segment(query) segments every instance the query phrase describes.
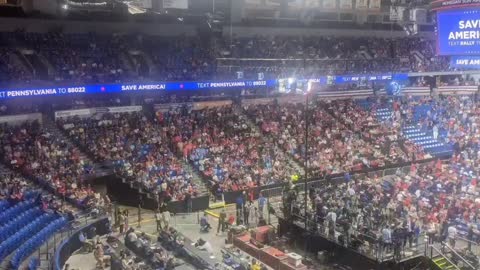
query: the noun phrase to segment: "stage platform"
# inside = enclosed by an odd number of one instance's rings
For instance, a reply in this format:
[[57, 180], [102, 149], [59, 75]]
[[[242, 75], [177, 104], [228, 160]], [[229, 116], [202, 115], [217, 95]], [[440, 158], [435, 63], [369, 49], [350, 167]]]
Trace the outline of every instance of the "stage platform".
[[298, 220], [286, 219], [277, 215], [279, 222], [279, 235], [289, 237], [296, 247], [302, 248], [313, 255], [319, 252], [325, 251], [333, 255], [334, 259], [343, 264], [355, 267], [351, 269], [409, 269], [405, 267], [418, 265], [421, 262], [428, 260], [425, 256], [425, 245], [421, 244], [415, 249], [406, 248], [401, 254], [401, 258], [394, 258], [393, 253], [380, 254], [375, 246], [368, 246], [364, 248], [355, 248], [351, 246], [342, 245], [337, 239], [330, 238], [316, 231], [306, 230], [304, 222]]

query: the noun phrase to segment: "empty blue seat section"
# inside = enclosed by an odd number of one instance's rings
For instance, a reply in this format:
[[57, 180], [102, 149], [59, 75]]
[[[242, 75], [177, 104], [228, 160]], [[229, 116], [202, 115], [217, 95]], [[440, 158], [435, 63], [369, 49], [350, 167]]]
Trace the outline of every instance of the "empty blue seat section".
[[38, 268], [40, 265], [40, 261], [38, 257], [32, 257], [30, 261], [29, 262], [28, 266], [28, 270], [34, 270], [38, 269]]
[[0, 214], [2, 213], [11, 206], [9, 202], [6, 200], [1, 200], [0, 203]]
[[42, 226], [40, 231], [39, 231], [34, 235], [18, 247], [10, 261], [11, 269], [18, 269], [23, 260], [30, 255], [45, 242], [58, 231], [67, 224], [66, 218], [55, 215], [55, 219], [49, 222], [46, 226]]
[[29, 209], [10, 220], [0, 228], [0, 243], [2, 243], [9, 237], [18, 231], [24, 226], [33, 220], [34, 220], [40, 216], [43, 212], [41, 211], [39, 207], [35, 207]]
[[[35, 200], [41, 191], [37, 190], [29, 190], [24, 193], [25, 200], [17, 203], [6, 200], [0, 200], [0, 261], [4, 260], [7, 256], [11, 256], [9, 269], [18, 269], [23, 262], [59, 230], [66, 226], [68, 222], [66, 218], [58, 214], [47, 212], [42, 210], [38, 202]], [[26, 263], [21, 269], [37, 270], [40, 264], [39, 259], [34, 257]]]
[[36, 190], [29, 190], [24, 193], [24, 200], [31, 200], [36, 198], [40, 193], [40, 191]]
[[[393, 109], [387, 104], [383, 104], [379, 105], [375, 103], [374, 103], [370, 100], [357, 100], [355, 103], [366, 111], [372, 111], [375, 116], [377, 117], [377, 120], [381, 122], [386, 121], [392, 119], [393, 115]], [[377, 107], [380, 106], [382, 107]]]
[[420, 125], [410, 125], [408, 126], [404, 126], [402, 130], [404, 137], [416, 144], [422, 146], [425, 151], [433, 156], [438, 157], [451, 156], [453, 153], [453, 149], [452, 145], [446, 142], [447, 133], [439, 130], [438, 136], [435, 140], [432, 130], [422, 128]]
[[31, 201], [23, 201], [16, 204], [4, 211], [0, 214], [0, 226], [2, 226], [23, 212], [34, 206], [34, 201], [30, 200]]
[[36, 235], [44, 228], [50, 223], [60, 217], [56, 214], [48, 213], [43, 213], [35, 219], [24, 225], [21, 229], [17, 231], [11, 236], [7, 237], [5, 241], [1, 242], [0, 247], [0, 260], [2, 260], [20, 246], [26, 241]]

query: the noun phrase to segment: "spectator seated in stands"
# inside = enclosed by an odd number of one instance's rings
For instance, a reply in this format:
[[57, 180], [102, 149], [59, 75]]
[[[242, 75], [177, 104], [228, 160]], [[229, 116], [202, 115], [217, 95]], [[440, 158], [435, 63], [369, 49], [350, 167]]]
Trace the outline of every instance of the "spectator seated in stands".
[[214, 194], [220, 190], [225, 191], [234, 191], [286, 181], [296, 171], [288, 164], [287, 159], [281, 150], [276, 147], [274, 143], [267, 140], [250, 127], [245, 116], [237, 114], [233, 106], [215, 107], [192, 111], [186, 108], [170, 111], [157, 115], [157, 120], [163, 124], [173, 140], [172, 144], [176, 145], [178, 152], [182, 153], [185, 160], [190, 160], [197, 169], [211, 181]]
[[61, 195], [83, 204], [89, 195], [93, 194], [89, 187], [82, 183], [91, 172], [91, 167], [85, 160], [81, 158], [79, 150], [73, 147], [66, 142], [53, 136], [47, 131], [43, 129], [37, 121], [33, 123], [26, 123], [19, 126], [3, 126], [0, 130], [0, 140], [1, 150], [4, 160], [13, 168], [18, 169], [30, 177], [38, 178], [52, 187]]
[[[315, 103], [312, 108], [312, 112], [310, 122], [312, 125], [309, 129], [309, 137], [312, 141], [309, 142], [309, 161], [308, 163], [312, 173], [322, 175], [338, 173], [351, 170], [357, 171], [367, 168], [384, 167], [386, 156], [370, 144], [360, 138], [347, 127], [327, 112], [320, 109]], [[274, 104], [251, 106], [246, 108], [247, 113], [254, 118], [265, 134], [273, 136], [284, 150], [302, 163], [304, 163], [305, 151], [305, 127], [304, 104], [300, 103], [294, 104], [289, 103], [287, 104]]]
[[170, 200], [183, 200], [187, 192], [194, 197], [198, 195], [197, 187], [192, 181], [192, 175], [185, 172], [179, 160], [169, 148], [169, 138], [165, 128], [149, 121], [146, 116], [140, 113], [124, 113], [120, 114], [105, 114], [100, 117], [84, 119], [76, 118], [58, 120], [58, 124], [76, 141], [88, 148], [94, 154], [98, 160], [112, 162], [117, 173], [128, 180], [137, 182], [147, 191], [160, 194], [161, 199]]
[[[431, 40], [417, 37], [403, 38], [288, 36], [280, 36], [267, 37], [257, 36], [228, 39], [218, 38], [209, 42], [197, 37], [182, 35], [174, 37], [149, 36], [140, 34], [132, 35], [113, 34], [109, 35], [70, 33], [55, 31], [44, 33], [34, 33], [22, 31], [0, 32], [0, 40], [6, 41], [0, 53], [0, 81], [11, 86], [22, 84], [31, 84], [34, 77], [43, 84], [49, 84], [48, 78], [55, 82], [88, 83], [103, 83], [128, 82], [149, 79], [164, 81], [185, 80], [242, 79], [258, 79], [260, 72], [262, 77], [270, 79], [295, 77], [300, 78], [313, 78], [321, 74], [362, 74], [383, 72], [444, 71], [450, 68], [448, 58], [436, 56], [436, 49]], [[33, 53], [25, 55], [25, 61], [34, 68], [34, 72], [14, 61], [15, 48], [9, 48], [13, 43]], [[33, 55], [39, 55], [44, 60], [40, 64]], [[45, 65], [53, 67], [49, 71]]]

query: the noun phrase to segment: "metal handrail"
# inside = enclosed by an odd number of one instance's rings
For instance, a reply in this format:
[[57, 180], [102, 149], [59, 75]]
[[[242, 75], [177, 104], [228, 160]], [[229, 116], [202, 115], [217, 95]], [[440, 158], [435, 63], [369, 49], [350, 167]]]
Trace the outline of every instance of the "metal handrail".
[[445, 246], [458, 257], [468, 266], [473, 270], [477, 269], [476, 268], [470, 264], [470, 263], [451, 247], [447, 244], [445, 242], [444, 246]]
[[462, 270], [454, 263], [445, 255], [439, 250], [435, 247], [433, 245], [429, 245], [430, 248], [434, 250], [441, 256], [445, 259], [458, 270]]
[[459, 239], [468, 243], [470, 243], [474, 245], [479, 246], [479, 244], [477, 242], [470, 240], [467, 239], [459, 236], [456, 236], [456, 239]]

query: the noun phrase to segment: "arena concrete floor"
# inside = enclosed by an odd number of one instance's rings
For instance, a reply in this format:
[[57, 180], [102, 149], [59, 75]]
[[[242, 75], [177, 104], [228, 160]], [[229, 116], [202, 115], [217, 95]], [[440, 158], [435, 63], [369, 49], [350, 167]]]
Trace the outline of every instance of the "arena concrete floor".
[[[221, 249], [224, 247], [226, 238], [226, 233], [221, 233], [217, 235], [216, 232], [218, 222], [217, 218], [211, 216], [207, 216], [210, 223], [213, 228], [209, 233], [200, 233], [199, 221], [202, 213], [192, 213], [190, 214], [181, 214], [172, 216], [169, 224], [194, 242], [201, 237], [210, 243], [213, 248], [213, 258], [218, 260], [220, 263], [222, 256]], [[153, 239], [157, 238], [157, 227], [153, 211], [141, 209], [141, 220], [139, 225], [138, 220], [138, 209], [136, 208], [125, 206], [120, 206], [121, 210], [129, 209], [129, 216], [128, 220], [129, 225], [139, 232], [144, 232]], [[66, 263], [70, 265], [70, 269], [81, 270], [92, 270], [96, 269], [96, 263], [92, 253], [86, 253], [77, 251], [69, 259]], [[124, 236], [120, 236], [118, 232], [114, 232], [113, 236], [117, 236], [121, 241]], [[110, 268], [104, 268], [108, 270]]]

